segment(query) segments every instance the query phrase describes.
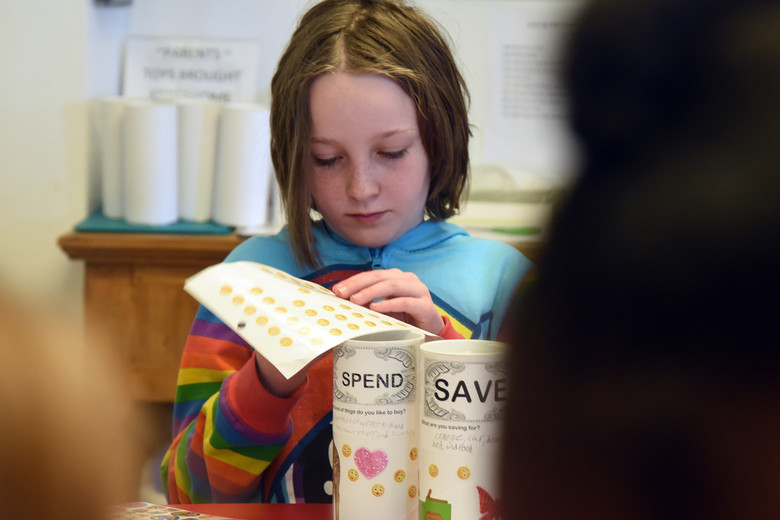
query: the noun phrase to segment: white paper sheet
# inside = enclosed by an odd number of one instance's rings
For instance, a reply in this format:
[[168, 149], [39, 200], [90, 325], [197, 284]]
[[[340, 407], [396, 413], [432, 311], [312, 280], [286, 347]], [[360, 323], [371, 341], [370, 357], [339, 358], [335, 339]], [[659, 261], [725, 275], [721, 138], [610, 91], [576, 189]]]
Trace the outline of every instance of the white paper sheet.
[[428, 336], [432, 334], [395, 319], [342, 299], [320, 285], [294, 277], [282, 271], [259, 263], [245, 261], [219, 264], [207, 268], [187, 280], [184, 288], [188, 292], [274, 365], [288, 379], [321, 354], [346, 340], [368, 334], [389, 330], [419, 330]]
[[491, 8], [488, 36], [489, 85], [487, 122], [484, 131], [484, 162], [502, 164], [519, 175], [547, 179], [554, 184], [571, 175], [576, 156], [575, 146], [566, 125], [565, 100], [558, 78], [561, 39], [571, 22], [572, 15], [581, 3], [575, 0], [501, 2]]

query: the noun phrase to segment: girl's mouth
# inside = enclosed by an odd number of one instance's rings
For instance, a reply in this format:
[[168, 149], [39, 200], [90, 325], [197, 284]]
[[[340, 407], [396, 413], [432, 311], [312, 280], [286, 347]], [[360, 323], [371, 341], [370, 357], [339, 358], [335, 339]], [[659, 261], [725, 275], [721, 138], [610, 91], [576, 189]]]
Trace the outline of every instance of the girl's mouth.
[[371, 224], [379, 220], [386, 212], [375, 212], [373, 213], [358, 213], [348, 214], [349, 217], [358, 222], [362, 224]]

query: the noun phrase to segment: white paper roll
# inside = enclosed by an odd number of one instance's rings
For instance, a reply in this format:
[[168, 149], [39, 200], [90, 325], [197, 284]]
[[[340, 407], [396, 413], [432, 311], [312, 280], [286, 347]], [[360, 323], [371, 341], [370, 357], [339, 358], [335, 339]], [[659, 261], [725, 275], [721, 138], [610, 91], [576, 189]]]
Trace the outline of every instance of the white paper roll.
[[120, 219], [124, 217], [123, 208], [123, 165], [122, 120], [126, 102], [123, 97], [105, 97], [99, 100], [99, 138], [101, 173], [101, 194], [103, 213], [107, 217]]
[[223, 106], [220, 117], [214, 190], [213, 220], [223, 225], [242, 227], [260, 226], [266, 223], [268, 216], [269, 192], [271, 177], [269, 110], [261, 105], [251, 104], [229, 103]]
[[179, 217], [185, 220], [201, 222], [210, 220], [212, 215], [212, 207], [218, 122], [221, 105], [217, 102], [205, 99], [188, 99], [177, 101], [178, 113], [178, 146], [179, 190], [178, 194], [179, 208]]
[[419, 484], [420, 518], [447, 518], [451, 520], [470, 520], [478, 518], [499, 518], [500, 505], [498, 473], [502, 424], [507, 387], [505, 356], [507, 344], [485, 340], [441, 340], [426, 343], [420, 347], [420, 369], [421, 389]]
[[418, 520], [417, 445], [417, 396], [416, 367], [417, 351], [425, 336], [419, 331], [386, 331], [351, 339], [334, 348], [333, 459], [334, 468], [333, 489], [334, 520], [369, 517], [375, 520]]
[[157, 103], [150, 100], [136, 100], [126, 103], [123, 128], [124, 182], [124, 217], [129, 223], [151, 225], [165, 225], [175, 222], [178, 218], [177, 118], [176, 105]]

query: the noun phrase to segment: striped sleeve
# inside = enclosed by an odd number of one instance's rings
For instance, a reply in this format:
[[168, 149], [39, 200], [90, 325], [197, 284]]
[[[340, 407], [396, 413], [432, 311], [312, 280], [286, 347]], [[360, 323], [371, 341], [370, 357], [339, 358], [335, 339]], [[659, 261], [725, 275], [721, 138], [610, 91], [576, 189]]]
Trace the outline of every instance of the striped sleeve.
[[[465, 337], [456, 327], [451, 318], [447, 315], [443, 313], [442, 317], [444, 321], [445, 325], [441, 332], [439, 334], [440, 337], [444, 339], [464, 339]], [[470, 331], [466, 330], [466, 333], [470, 333]]]
[[256, 372], [253, 349], [205, 308], [200, 307], [185, 345], [178, 376], [173, 418], [173, 441], [164, 458], [161, 469], [162, 481], [169, 503], [240, 502], [258, 494], [263, 473], [291, 434], [290, 410], [305, 389], [305, 384], [288, 398], [279, 398], [267, 392], [261, 383]]

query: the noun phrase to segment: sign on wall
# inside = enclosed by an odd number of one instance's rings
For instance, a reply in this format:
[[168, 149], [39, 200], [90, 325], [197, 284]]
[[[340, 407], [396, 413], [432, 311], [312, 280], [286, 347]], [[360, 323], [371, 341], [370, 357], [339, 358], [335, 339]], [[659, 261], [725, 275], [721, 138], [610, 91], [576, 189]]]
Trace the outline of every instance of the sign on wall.
[[196, 98], [207, 98], [227, 102], [255, 102], [260, 51], [258, 42], [253, 40], [131, 37], [126, 40], [123, 88], [123, 95], [129, 97], [137, 96], [164, 99], [187, 97]]

